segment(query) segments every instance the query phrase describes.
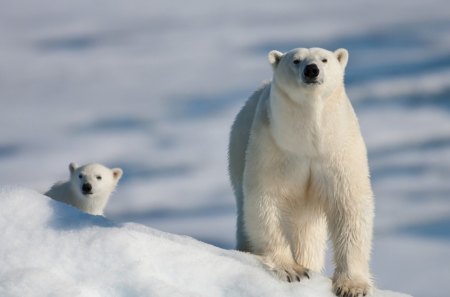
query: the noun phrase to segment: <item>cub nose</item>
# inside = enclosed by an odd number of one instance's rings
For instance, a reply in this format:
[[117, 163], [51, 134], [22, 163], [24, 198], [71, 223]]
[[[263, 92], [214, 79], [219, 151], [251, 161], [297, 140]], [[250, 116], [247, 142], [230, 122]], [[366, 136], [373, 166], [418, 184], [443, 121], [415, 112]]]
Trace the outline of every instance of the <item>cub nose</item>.
[[92, 185], [89, 183], [84, 183], [82, 186], [82, 191], [86, 193], [87, 193], [91, 192], [92, 188]]
[[318, 77], [320, 71], [316, 64], [310, 64], [306, 66], [304, 70], [304, 74], [305, 78], [309, 79], [313, 79]]

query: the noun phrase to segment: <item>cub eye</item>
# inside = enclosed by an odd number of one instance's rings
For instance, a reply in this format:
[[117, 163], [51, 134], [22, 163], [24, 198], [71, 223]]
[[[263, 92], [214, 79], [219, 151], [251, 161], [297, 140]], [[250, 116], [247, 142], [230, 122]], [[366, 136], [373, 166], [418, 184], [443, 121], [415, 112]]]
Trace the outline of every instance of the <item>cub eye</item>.
[[97, 180], [101, 180], [103, 178], [100, 176], [96, 176]]
[[327, 63], [327, 59], [322, 59], [322, 61], [323, 63]]
[[299, 59], [297, 59], [293, 61], [294, 64], [298, 64], [302, 61]]
[[82, 173], [81, 175], [80, 173], [78, 177], [80, 178], [78, 179], [80, 179], [84, 178], [83, 177]]

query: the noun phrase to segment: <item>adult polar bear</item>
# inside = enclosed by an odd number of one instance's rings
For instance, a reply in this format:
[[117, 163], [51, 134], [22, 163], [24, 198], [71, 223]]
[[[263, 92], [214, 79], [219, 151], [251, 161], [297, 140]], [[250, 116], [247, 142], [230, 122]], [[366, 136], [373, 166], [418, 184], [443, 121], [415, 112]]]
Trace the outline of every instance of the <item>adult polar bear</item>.
[[333, 278], [333, 291], [339, 296], [363, 296], [371, 291], [372, 284], [369, 268], [373, 220], [373, 196], [370, 183], [366, 149], [355, 113], [345, 91], [343, 79], [348, 57], [347, 49], [339, 49], [333, 52], [318, 48], [300, 48], [284, 53], [272, 51], [267, 55], [273, 68], [273, 81], [265, 84], [252, 95], [237, 116], [232, 127], [229, 149], [229, 171], [237, 202], [238, 212], [237, 233], [238, 249], [260, 255], [263, 263], [279, 277], [288, 281], [298, 281], [305, 276], [309, 278], [308, 270], [319, 271], [323, 269], [328, 226], [334, 249], [335, 272]]

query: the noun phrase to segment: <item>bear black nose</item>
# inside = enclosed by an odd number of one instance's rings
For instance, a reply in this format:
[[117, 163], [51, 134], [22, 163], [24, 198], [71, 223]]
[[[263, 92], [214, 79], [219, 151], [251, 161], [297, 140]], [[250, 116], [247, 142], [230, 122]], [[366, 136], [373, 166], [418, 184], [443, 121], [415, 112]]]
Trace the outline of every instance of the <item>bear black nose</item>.
[[320, 71], [316, 64], [310, 64], [306, 66], [304, 70], [304, 77], [308, 79], [313, 79], [318, 77]]
[[90, 193], [92, 189], [92, 185], [89, 183], [84, 183], [82, 186], [82, 191], [85, 193]]

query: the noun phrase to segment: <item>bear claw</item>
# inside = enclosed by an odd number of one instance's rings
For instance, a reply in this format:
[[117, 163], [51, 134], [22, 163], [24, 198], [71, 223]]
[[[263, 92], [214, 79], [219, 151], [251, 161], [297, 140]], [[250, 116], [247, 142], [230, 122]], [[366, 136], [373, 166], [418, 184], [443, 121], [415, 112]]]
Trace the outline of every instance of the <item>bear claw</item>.
[[277, 269], [272, 268], [271, 270], [281, 279], [286, 281], [290, 283], [293, 282], [301, 282], [301, 278], [306, 278], [310, 279], [309, 271], [301, 266], [294, 266], [296, 267], [292, 267], [285, 269]]
[[300, 282], [302, 278], [306, 278], [310, 279], [310, 273], [308, 269], [301, 265], [296, 263], [282, 264], [273, 260], [273, 258], [269, 257], [260, 257], [261, 262], [266, 268], [281, 280], [289, 282]]
[[360, 279], [354, 279], [345, 277], [343, 278], [333, 280], [333, 290], [337, 297], [364, 297], [370, 292], [371, 288], [370, 282], [365, 281]]

